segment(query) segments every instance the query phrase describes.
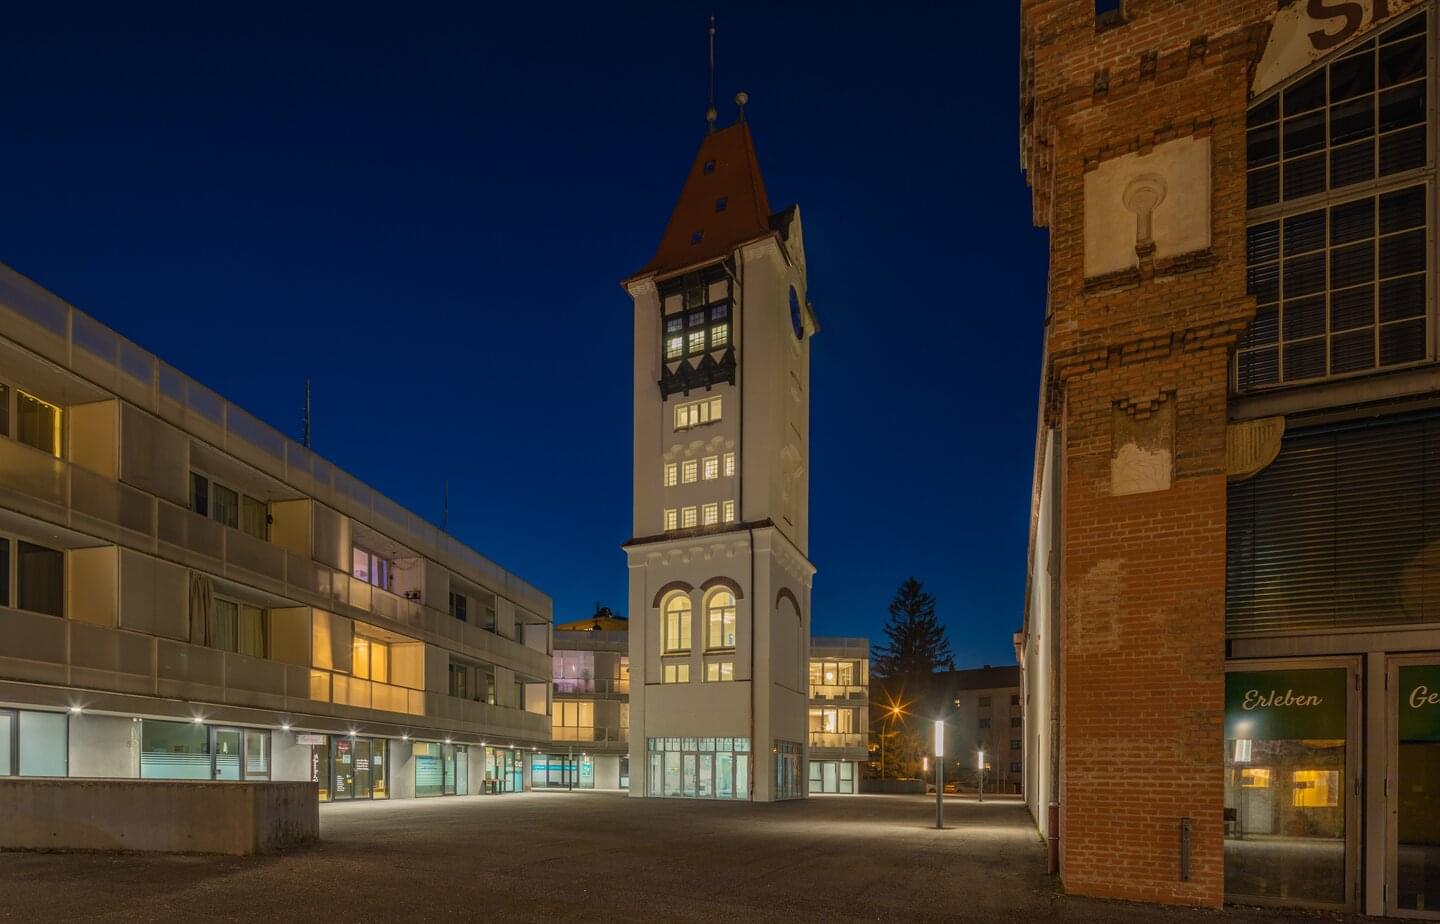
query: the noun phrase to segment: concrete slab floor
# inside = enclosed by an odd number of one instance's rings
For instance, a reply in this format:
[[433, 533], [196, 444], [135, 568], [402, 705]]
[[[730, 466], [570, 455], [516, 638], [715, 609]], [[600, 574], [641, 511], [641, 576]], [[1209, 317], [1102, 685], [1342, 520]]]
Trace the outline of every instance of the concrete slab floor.
[[1085, 900], [1061, 895], [1044, 872], [1044, 849], [1019, 802], [949, 797], [946, 830], [933, 829], [934, 796], [821, 797], [775, 805], [635, 800], [617, 794], [576, 791], [332, 805], [321, 807], [322, 844], [278, 856], [252, 858], [95, 854], [0, 853], [0, 920], [238, 920], [383, 921], [437, 917], [512, 920], [780, 921], [921, 920], [1088, 922], [1272, 922], [1316, 917], [1236, 908], [1219, 913]]

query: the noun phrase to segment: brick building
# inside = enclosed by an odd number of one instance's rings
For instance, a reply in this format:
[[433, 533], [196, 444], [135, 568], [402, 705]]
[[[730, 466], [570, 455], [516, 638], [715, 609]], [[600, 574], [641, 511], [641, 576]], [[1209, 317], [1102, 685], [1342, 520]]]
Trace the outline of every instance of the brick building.
[[1025, 627], [1016, 639], [1025, 709], [1025, 793], [1041, 831], [1051, 837], [1064, 887], [1079, 894], [1212, 906], [1230, 900], [1436, 917], [1440, 904], [1440, 383], [1435, 316], [1435, 17], [1434, 0], [1238, 0], [1022, 1], [1020, 161], [1033, 192], [1034, 221], [1050, 230], [1050, 279], [1037, 437]]

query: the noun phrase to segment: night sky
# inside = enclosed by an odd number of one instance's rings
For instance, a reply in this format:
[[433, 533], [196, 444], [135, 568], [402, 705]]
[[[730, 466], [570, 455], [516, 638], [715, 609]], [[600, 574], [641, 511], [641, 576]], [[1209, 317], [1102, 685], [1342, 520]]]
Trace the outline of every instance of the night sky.
[[912, 573], [934, 593], [960, 667], [1013, 661], [1010, 636], [1021, 620], [1044, 287], [1046, 237], [1031, 227], [1029, 195], [1017, 162], [1017, 13], [1006, 5], [886, 6], [667, 3], [638, 6], [519, 4], [519, 12], [479, 5], [190, 6], [18, 4], [1, 32], [0, 259], [285, 432], [298, 438], [305, 378], [313, 379], [316, 451], [436, 523], [449, 479], [451, 533], [554, 596], [557, 621], [588, 615], [597, 600], [624, 612], [630, 511], [631, 306], [618, 282], [650, 258], [706, 126], [705, 17], [718, 15], [720, 123], [734, 119], [734, 92], [750, 93], [749, 118], [773, 207], [802, 206], [813, 301], [823, 327], [812, 348], [811, 543], [814, 633], [880, 636], [887, 602]]

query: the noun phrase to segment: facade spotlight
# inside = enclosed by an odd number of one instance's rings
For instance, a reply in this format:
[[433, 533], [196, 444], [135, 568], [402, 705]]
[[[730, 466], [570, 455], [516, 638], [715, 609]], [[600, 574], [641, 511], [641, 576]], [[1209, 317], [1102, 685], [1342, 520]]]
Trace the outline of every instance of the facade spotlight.
[[80, 715], [82, 712], [82, 707], [78, 705], [73, 705], [69, 707], [69, 713], [76, 715]]

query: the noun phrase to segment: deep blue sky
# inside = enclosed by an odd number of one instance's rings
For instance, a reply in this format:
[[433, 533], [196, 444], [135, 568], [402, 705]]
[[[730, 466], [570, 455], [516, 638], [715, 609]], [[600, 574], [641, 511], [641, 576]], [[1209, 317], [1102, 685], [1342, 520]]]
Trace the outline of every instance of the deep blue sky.
[[1029, 195], [1017, 166], [1016, 13], [1006, 5], [929, 7], [921, 17], [902, 6], [664, 3], [641, 7], [531, 4], [497, 12], [490, 4], [287, 7], [18, 5], [0, 32], [0, 258], [287, 433], [298, 435], [304, 378], [314, 380], [316, 450], [415, 511], [439, 521], [444, 479], [451, 481], [451, 532], [555, 596], [557, 620], [588, 615], [595, 600], [625, 609], [623, 541], [629, 534], [631, 309], [617, 281], [650, 258], [705, 127], [705, 16], [718, 15], [721, 124], [734, 118], [733, 94], [742, 87], [773, 207], [802, 205], [813, 301], [824, 327], [813, 343], [811, 495], [815, 633], [880, 636], [886, 605], [900, 581], [913, 573], [935, 594], [960, 666], [1007, 662], [1021, 617], [1046, 241], [1030, 224]]

